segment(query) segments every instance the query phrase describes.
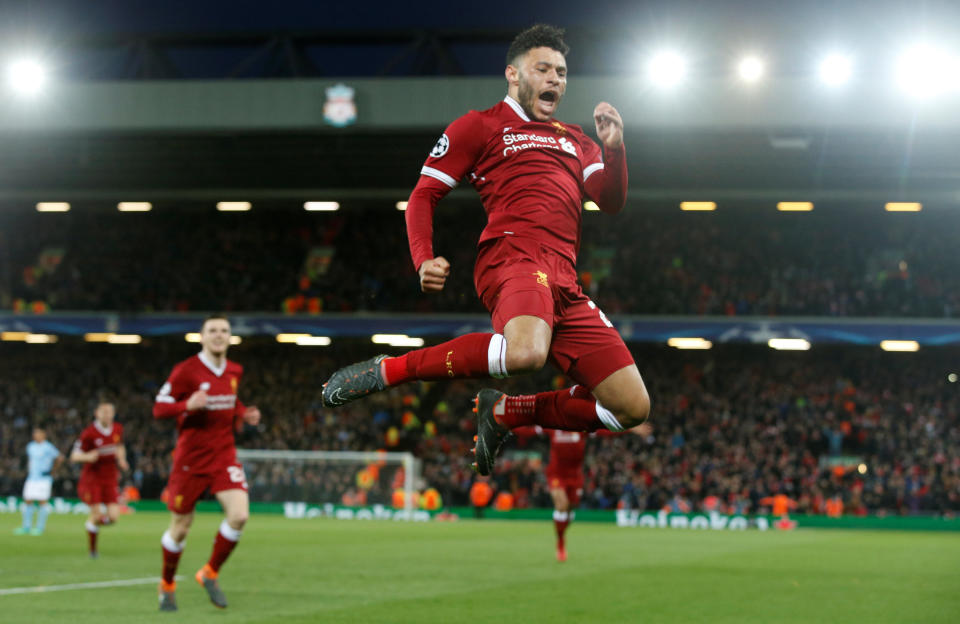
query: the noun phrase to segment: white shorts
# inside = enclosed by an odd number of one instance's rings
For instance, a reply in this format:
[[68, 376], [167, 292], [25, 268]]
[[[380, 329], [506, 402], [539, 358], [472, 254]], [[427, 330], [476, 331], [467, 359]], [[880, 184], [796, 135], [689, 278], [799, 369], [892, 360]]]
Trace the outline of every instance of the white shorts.
[[50, 499], [53, 481], [52, 477], [41, 477], [43, 478], [27, 479], [25, 482], [23, 492], [23, 499], [26, 501], [47, 501]]

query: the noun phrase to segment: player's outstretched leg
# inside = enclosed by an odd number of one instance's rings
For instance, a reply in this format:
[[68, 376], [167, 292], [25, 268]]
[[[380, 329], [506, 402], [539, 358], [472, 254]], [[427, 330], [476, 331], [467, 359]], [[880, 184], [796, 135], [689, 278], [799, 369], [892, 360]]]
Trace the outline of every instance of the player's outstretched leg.
[[471, 333], [462, 335], [441, 344], [414, 350], [397, 357], [388, 357], [383, 355], [345, 367], [335, 372], [324, 386], [321, 399], [326, 407], [336, 407], [392, 386], [417, 380], [424, 381], [450, 380], [454, 379], [501, 378], [507, 376], [506, 359], [506, 342], [501, 334]]
[[379, 355], [374, 358], [346, 366], [336, 371], [324, 385], [322, 392], [322, 402], [327, 407], [337, 407], [352, 401], [382, 390], [387, 386], [381, 364], [387, 355]]
[[505, 439], [509, 433], [508, 429], [500, 424], [495, 417], [495, 411], [501, 411], [507, 397], [505, 393], [492, 389], [484, 389], [479, 392], [474, 400], [477, 417], [477, 433], [474, 450], [475, 458], [474, 468], [480, 474], [486, 476], [491, 474], [496, 458]]

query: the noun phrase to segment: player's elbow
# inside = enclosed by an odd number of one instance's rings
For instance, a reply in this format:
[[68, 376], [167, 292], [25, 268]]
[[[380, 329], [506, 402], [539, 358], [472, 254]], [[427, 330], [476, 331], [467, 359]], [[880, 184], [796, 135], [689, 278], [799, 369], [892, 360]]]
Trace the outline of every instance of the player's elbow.
[[603, 213], [611, 215], [615, 215], [619, 213], [623, 210], [625, 204], [621, 201], [616, 201], [612, 202], [605, 202], [601, 204], [598, 204], [598, 206]]

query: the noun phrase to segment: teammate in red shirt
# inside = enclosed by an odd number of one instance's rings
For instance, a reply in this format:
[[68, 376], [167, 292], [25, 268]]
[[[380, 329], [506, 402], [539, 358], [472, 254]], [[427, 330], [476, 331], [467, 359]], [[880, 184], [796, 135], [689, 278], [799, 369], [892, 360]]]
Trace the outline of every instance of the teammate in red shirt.
[[[608, 430], [599, 430], [589, 434], [544, 428], [537, 426], [524, 426], [511, 430], [515, 435], [522, 436], [547, 435], [550, 440], [550, 458], [545, 470], [549, 491], [554, 504], [553, 518], [556, 537], [556, 556], [558, 561], [562, 562], [566, 561], [565, 536], [566, 529], [573, 520], [582, 495], [584, 480], [583, 468], [586, 445], [588, 437], [598, 436], [602, 437], [620, 435]], [[653, 427], [645, 423], [628, 430], [636, 435], [647, 436], [651, 433]], [[577, 392], [580, 388], [575, 386], [573, 390]]]
[[562, 30], [539, 24], [519, 34], [507, 53], [507, 97], [488, 110], [468, 113], [449, 125], [428, 157], [405, 211], [411, 253], [424, 293], [442, 291], [451, 267], [446, 259], [433, 253], [432, 216], [437, 203], [464, 178], [479, 191], [489, 220], [480, 238], [474, 276], [477, 293], [491, 314], [495, 334], [474, 333], [390, 359], [383, 355], [339, 369], [324, 386], [322, 394], [326, 406], [338, 406], [390, 386], [414, 380], [499, 377], [539, 370], [548, 361], [589, 391], [575, 394], [564, 390], [514, 398], [488, 388], [477, 394], [478, 430], [475, 467], [481, 475], [489, 475], [507, 430], [528, 424], [570, 431], [623, 430], [645, 422], [650, 410], [649, 396], [636, 365], [618, 332], [577, 284], [576, 257], [579, 245], [583, 197], [590, 197], [605, 213], [618, 213], [625, 204], [627, 177], [622, 120], [614, 107], [602, 101], [593, 111], [600, 148], [579, 127], [553, 119], [568, 83]]
[[[72, 462], [84, 464], [77, 489], [80, 499], [89, 506], [89, 515], [85, 524], [91, 558], [98, 558], [97, 541], [100, 527], [114, 524], [118, 520], [120, 508], [118, 502], [118, 470], [129, 471], [123, 439], [123, 425], [114, 422], [116, 410], [114, 400], [101, 396], [96, 407], [94, 422], [84, 429], [74, 446], [70, 456]], [[106, 506], [106, 515], [102, 512], [101, 505]]]
[[177, 364], [157, 396], [153, 411], [154, 418], [176, 418], [178, 433], [173, 465], [167, 487], [167, 505], [172, 513], [170, 528], [162, 535], [163, 571], [160, 587], [160, 610], [171, 611], [177, 610], [175, 598], [175, 573], [194, 514], [195, 504], [208, 488], [224, 509], [225, 515], [215, 539], [211, 558], [195, 575], [197, 582], [204, 587], [215, 607], [224, 608], [228, 605], [217, 580], [220, 568], [237, 544], [249, 515], [248, 488], [242, 465], [237, 461], [233, 431], [244, 423], [259, 425], [261, 415], [257, 407], [245, 407], [236, 396], [243, 372], [242, 366], [226, 358], [231, 332], [230, 322], [224, 317], [212, 316], [205, 320], [201, 329], [202, 352]]

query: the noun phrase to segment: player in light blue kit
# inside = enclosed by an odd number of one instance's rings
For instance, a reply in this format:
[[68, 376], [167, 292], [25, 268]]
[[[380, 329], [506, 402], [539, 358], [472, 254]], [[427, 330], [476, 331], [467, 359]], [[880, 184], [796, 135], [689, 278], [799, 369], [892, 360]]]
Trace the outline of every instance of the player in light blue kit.
[[[61, 453], [53, 444], [46, 439], [46, 431], [38, 425], [33, 431], [33, 441], [27, 444], [26, 451], [28, 459], [28, 475], [24, 485], [23, 494], [24, 503], [22, 509], [23, 525], [14, 531], [16, 535], [41, 535], [44, 531], [50, 508], [49, 502], [53, 481], [51, 473], [63, 460]], [[31, 528], [37, 503], [39, 505], [36, 526]]]

